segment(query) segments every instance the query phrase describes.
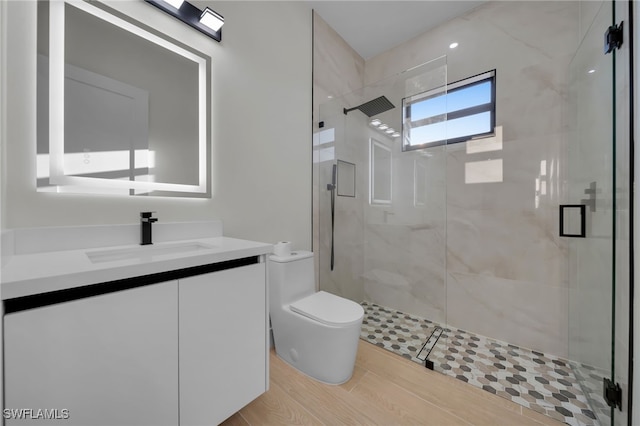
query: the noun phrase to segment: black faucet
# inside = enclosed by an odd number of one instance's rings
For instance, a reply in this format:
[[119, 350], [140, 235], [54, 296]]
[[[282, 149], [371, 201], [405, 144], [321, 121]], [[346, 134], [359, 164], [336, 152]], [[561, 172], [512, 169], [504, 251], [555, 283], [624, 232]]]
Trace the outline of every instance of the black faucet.
[[152, 244], [152, 224], [159, 219], [150, 217], [156, 212], [140, 212], [141, 228], [141, 245], [147, 245]]

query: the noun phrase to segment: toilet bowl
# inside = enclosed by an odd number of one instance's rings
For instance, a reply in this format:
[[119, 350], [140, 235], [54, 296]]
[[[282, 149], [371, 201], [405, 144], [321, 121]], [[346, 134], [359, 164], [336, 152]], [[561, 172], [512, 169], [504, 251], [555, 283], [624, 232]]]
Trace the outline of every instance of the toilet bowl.
[[285, 256], [270, 255], [268, 262], [270, 307], [271, 323], [277, 355], [286, 362], [303, 373], [319, 381], [329, 384], [340, 384], [349, 380], [353, 373], [364, 310], [358, 303], [323, 291], [315, 292], [313, 253], [306, 251], [297, 251]]

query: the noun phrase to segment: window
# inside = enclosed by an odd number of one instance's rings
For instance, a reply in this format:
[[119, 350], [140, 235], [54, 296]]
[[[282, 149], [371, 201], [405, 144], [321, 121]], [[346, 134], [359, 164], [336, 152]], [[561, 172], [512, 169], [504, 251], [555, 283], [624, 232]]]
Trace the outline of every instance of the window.
[[475, 137], [493, 135], [495, 124], [495, 70], [449, 84], [446, 86], [403, 99], [403, 151], [419, 149], [440, 145], [467, 141]]

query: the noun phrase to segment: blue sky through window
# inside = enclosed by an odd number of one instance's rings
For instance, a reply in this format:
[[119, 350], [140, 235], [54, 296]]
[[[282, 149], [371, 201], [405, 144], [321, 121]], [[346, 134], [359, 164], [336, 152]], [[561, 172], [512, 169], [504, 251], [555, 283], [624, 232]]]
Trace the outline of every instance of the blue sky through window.
[[478, 114], [462, 117], [452, 120], [444, 121], [411, 129], [411, 145], [419, 145], [449, 139], [453, 139], [470, 135], [488, 133], [492, 130], [490, 127], [490, 112], [484, 112]]
[[485, 104], [491, 102], [492, 93], [491, 92], [491, 82], [487, 81], [482, 83], [463, 88], [438, 96], [411, 104], [411, 117], [412, 121], [420, 120], [438, 115], [444, 114], [479, 105]]
[[[405, 145], [416, 147], [431, 143], [448, 141], [459, 142], [473, 136], [491, 133], [494, 120], [495, 108], [493, 93], [495, 81], [493, 77], [479, 82], [475, 81], [466, 86], [462, 85], [445, 93], [421, 100], [409, 100], [405, 125]], [[466, 109], [483, 106], [483, 108], [465, 111]]]

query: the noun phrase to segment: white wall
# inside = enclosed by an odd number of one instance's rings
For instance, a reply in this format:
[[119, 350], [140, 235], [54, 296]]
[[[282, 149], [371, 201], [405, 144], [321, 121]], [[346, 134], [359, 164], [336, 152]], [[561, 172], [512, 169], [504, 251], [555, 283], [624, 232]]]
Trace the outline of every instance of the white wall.
[[312, 64], [312, 13], [303, 2], [233, 2], [213, 2], [212, 8], [222, 14], [225, 18], [220, 66], [214, 67], [215, 95], [213, 108], [220, 125], [213, 128], [213, 138], [224, 142], [216, 144], [213, 167], [213, 198], [221, 201], [216, 206], [227, 233], [231, 235], [268, 241], [289, 240], [297, 249], [311, 249], [311, 174]]
[[226, 235], [270, 242], [285, 239], [291, 240], [299, 248], [311, 249], [311, 149], [309, 138], [312, 105], [311, 92], [312, 19], [310, 9], [302, 2], [192, 2], [202, 9], [206, 4], [226, 17], [222, 43], [217, 43], [144, 2], [110, 2], [111, 6], [165, 31], [173, 37], [212, 56], [212, 199], [200, 199], [97, 196], [39, 193], [35, 189], [36, 91], [36, 3], [32, 1], [6, 3], [8, 25], [1, 35], [7, 42], [7, 67], [1, 71], [7, 78], [7, 124], [5, 140], [7, 185], [2, 192], [3, 217], [6, 228], [124, 223], [136, 223], [140, 211], [153, 210], [162, 221], [180, 221], [220, 219], [224, 222]]

